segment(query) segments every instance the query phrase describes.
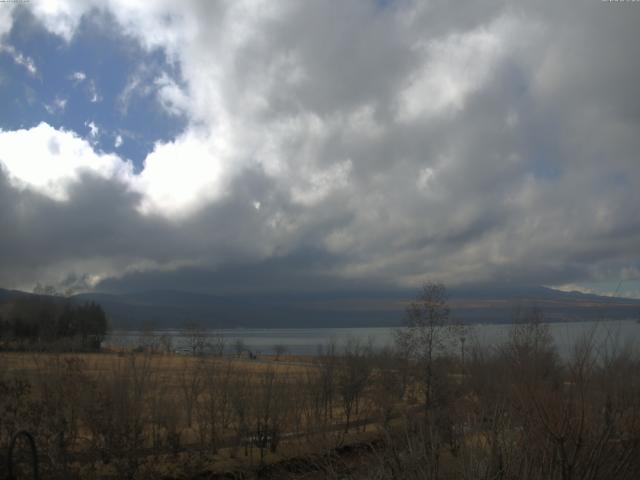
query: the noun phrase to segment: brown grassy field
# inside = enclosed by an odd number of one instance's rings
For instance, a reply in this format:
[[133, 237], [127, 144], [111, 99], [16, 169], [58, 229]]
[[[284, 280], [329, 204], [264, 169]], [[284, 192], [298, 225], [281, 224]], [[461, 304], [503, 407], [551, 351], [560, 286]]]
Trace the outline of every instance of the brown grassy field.
[[[2, 403], [13, 412], [12, 426], [7, 421], [2, 443], [7, 444], [11, 427], [35, 432], [39, 447], [43, 451], [63, 450], [48, 456], [49, 468], [60, 474], [84, 477], [93, 468], [93, 475], [117, 478], [124, 475], [149, 473], [179, 476], [175, 469], [216, 472], [242, 470], [281, 462], [287, 458], [313, 455], [349, 443], [371, 439], [376, 411], [363, 385], [355, 392], [347, 413], [336, 397], [335, 378], [327, 378], [327, 369], [333, 377], [336, 372], [335, 358], [322, 363], [317, 358], [288, 356], [266, 357], [256, 360], [234, 357], [200, 357], [123, 352], [110, 353], [57, 354], [21, 352], [0, 353], [0, 377], [15, 405], [7, 397]], [[66, 443], [58, 442], [54, 431], [64, 425]], [[46, 419], [39, 412], [47, 412]]]
[[[6, 469], [9, 442], [20, 429], [34, 434], [43, 479], [114, 479], [313, 478], [474, 480], [479, 479], [640, 479], [640, 357], [637, 352], [593, 344], [588, 338], [576, 343], [572, 357], [561, 362], [547, 330], [538, 324], [516, 327], [506, 342], [491, 349], [470, 348], [464, 361], [459, 357], [406, 355], [402, 350], [378, 352], [354, 342], [338, 353], [330, 348], [316, 357], [264, 357], [257, 360], [234, 357], [184, 356], [126, 352], [86, 354], [0, 353], [0, 469]], [[24, 471], [30, 468], [25, 444], [19, 444], [15, 463]]]

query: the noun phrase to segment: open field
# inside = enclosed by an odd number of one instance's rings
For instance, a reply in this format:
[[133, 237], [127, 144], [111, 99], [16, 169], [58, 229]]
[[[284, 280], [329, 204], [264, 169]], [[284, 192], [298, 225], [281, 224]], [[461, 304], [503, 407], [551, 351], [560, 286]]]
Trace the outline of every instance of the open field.
[[[640, 475], [640, 357], [632, 350], [595, 343], [588, 338], [576, 342], [573, 355], [565, 361], [559, 357], [546, 327], [538, 324], [516, 327], [505, 343], [492, 348], [470, 348], [464, 357], [406, 355], [402, 350], [377, 352], [354, 340], [341, 350], [328, 346], [317, 357], [264, 357], [259, 359], [123, 352], [113, 353], [58, 354], [0, 352], [0, 454], [5, 458], [10, 440], [17, 431], [26, 430], [35, 436], [42, 478], [166, 478], [301, 478], [516, 479], [633, 479]], [[25, 444], [18, 443], [16, 465], [27, 472], [30, 467]]]
[[59, 475], [85, 476], [87, 468], [94, 469], [93, 475], [117, 478], [143, 473], [150, 458], [156, 473], [170, 474], [172, 464], [183, 470], [187, 462], [195, 461], [194, 467], [211, 471], [239, 470], [333, 449], [341, 444], [371, 439], [372, 425], [378, 422], [378, 413], [361, 386], [356, 389], [346, 411], [338, 401], [333, 378], [323, 377], [322, 370], [336, 372], [336, 358], [326, 358], [324, 364], [313, 358], [286, 356], [256, 360], [232, 357], [201, 357], [123, 353], [56, 354], [21, 352], [0, 353], [0, 372], [4, 396], [0, 405], [12, 415], [1, 422], [5, 449], [11, 433], [23, 429], [35, 433], [39, 450], [49, 452], [42, 460]]

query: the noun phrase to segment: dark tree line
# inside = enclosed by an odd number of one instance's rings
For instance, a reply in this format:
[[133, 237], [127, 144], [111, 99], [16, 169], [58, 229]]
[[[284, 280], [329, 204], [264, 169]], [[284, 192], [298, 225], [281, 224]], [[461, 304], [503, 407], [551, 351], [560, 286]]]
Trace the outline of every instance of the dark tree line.
[[40, 296], [27, 296], [0, 306], [0, 344], [6, 348], [25, 347], [34, 344], [40, 344], [55, 343], [61, 341], [72, 341], [74, 346], [87, 350], [98, 350], [106, 334], [109, 323], [101, 306], [93, 302], [75, 305], [68, 301]]

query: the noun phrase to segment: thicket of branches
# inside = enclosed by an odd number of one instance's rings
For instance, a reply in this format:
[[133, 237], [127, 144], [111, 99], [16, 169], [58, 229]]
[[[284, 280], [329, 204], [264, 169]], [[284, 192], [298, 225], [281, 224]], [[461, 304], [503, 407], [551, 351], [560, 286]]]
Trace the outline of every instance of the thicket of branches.
[[[471, 341], [472, 333], [451, 322], [446, 305], [446, 290], [428, 287], [408, 312], [406, 329], [399, 333], [396, 347], [379, 350], [355, 338], [340, 346], [333, 344], [323, 346], [307, 368], [246, 368], [249, 363], [235, 358], [158, 356], [148, 353], [113, 356], [99, 377], [84, 357], [64, 355], [32, 356], [37, 365], [31, 378], [0, 371], [0, 454], [5, 455], [11, 435], [23, 428], [35, 434], [48, 478], [189, 478], [210, 469], [212, 462], [221, 455], [244, 459], [255, 467], [281, 450], [284, 443], [306, 446], [319, 454], [363, 439], [359, 435], [366, 427], [374, 439], [360, 456], [365, 458], [355, 465], [336, 454], [316, 455], [308, 463], [328, 478], [423, 479], [640, 479], [640, 355], [609, 340], [597, 343], [594, 334], [576, 340], [573, 351], [561, 359], [539, 311], [529, 311], [501, 343], [485, 349]], [[455, 347], [464, 338], [469, 341], [466, 353]], [[159, 469], [168, 462], [174, 464], [175, 470]]]

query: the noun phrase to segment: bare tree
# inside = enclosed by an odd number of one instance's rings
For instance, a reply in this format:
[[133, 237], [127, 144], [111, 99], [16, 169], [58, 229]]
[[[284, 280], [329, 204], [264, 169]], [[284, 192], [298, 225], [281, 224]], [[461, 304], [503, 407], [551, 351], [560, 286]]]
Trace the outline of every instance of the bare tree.
[[211, 340], [210, 345], [212, 349], [215, 356], [223, 356], [226, 344], [226, 340], [222, 332], [216, 330], [211, 336]]
[[184, 401], [184, 407], [186, 415], [188, 428], [192, 426], [193, 414], [194, 409], [203, 390], [203, 375], [204, 366], [201, 360], [192, 362], [190, 358], [184, 358], [178, 376], [180, 389], [182, 393]]
[[149, 421], [148, 399], [153, 393], [150, 388], [154, 382], [155, 372], [148, 354], [142, 355], [129, 355], [117, 359], [106, 374], [102, 376], [99, 383], [94, 383], [89, 393], [90, 397], [85, 405], [84, 423], [90, 436], [94, 451], [100, 452], [105, 462], [113, 461], [118, 473], [119, 478], [134, 478], [141, 461], [141, 451], [144, 445], [145, 431]]
[[405, 319], [405, 328], [396, 331], [396, 342], [398, 349], [405, 351], [416, 362], [421, 371], [419, 380], [424, 389], [425, 412], [428, 410], [432, 395], [434, 369], [434, 356], [445, 352], [447, 345], [453, 337], [452, 325], [450, 321], [450, 312], [446, 287], [440, 283], [427, 282], [423, 285], [421, 293], [407, 308]]
[[439, 457], [438, 452], [440, 444], [437, 434], [435, 414], [434, 408], [436, 404], [434, 394], [437, 390], [435, 386], [436, 381], [447, 377], [435, 370], [435, 361], [437, 356], [445, 353], [449, 344], [454, 337], [453, 325], [450, 320], [450, 312], [446, 288], [443, 283], [428, 282], [423, 285], [421, 293], [407, 308], [405, 319], [405, 328], [396, 331], [396, 343], [399, 349], [405, 350], [411, 359], [415, 362], [417, 374], [416, 382], [421, 386], [424, 399], [424, 428], [423, 435], [426, 441], [429, 454], [429, 460], [430, 475], [435, 478], [438, 474], [439, 464]]
[[328, 420], [333, 418], [333, 403], [335, 395], [336, 385], [336, 374], [338, 363], [338, 358], [336, 345], [334, 341], [330, 341], [327, 345], [318, 347], [318, 353], [317, 360], [320, 366], [320, 373], [317, 379], [320, 385], [319, 394], [320, 392], [320, 401], [323, 411], [323, 424], [326, 424]]
[[229, 386], [229, 392], [232, 410], [232, 420], [231, 424], [235, 434], [236, 439], [236, 443], [231, 451], [231, 456], [235, 457], [237, 453], [237, 448], [244, 444], [245, 448], [245, 455], [248, 455], [248, 449], [249, 445], [246, 440], [250, 435], [250, 423], [252, 390], [249, 375], [245, 369], [238, 369], [233, 376]]
[[140, 350], [145, 351], [150, 353], [154, 353], [158, 352], [160, 348], [160, 344], [159, 339], [155, 333], [155, 324], [152, 322], [144, 322], [142, 329], [141, 334], [138, 340], [138, 346]]
[[400, 403], [404, 396], [404, 388], [402, 370], [406, 367], [401, 362], [397, 353], [389, 348], [385, 348], [376, 354], [373, 358], [374, 363], [376, 367], [372, 375], [373, 391], [373, 400], [383, 419], [383, 426], [387, 427], [391, 419], [395, 407]]
[[275, 452], [279, 443], [284, 425], [285, 414], [287, 410], [288, 399], [287, 390], [287, 383], [282, 375], [277, 375], [275, 371], [270, 369], [265, 372], [261, 373], [257, 383], [254, 387], [253, 430], [252, 435], [253, 442], [259, 449], [261, 463], [264, 458], [265, 449], [269, 448], [271, 452]]
[[206, 344], [206, 334], [203, 328], [198, 324], [194, 322], [187, 322], [184, 327], [184, 335], [186, 339], [187, 345], [192, 355], [203, 355]]
[[276, 355], [276, 361], [280, 360], [280, 356], [284, 355], [288, 350], [286, 346], [282, 344], [276, 344], [278, 345], [274, 345], [273, 349]]
[[239, 338], [234, 342], [234, 348], [237, 356], [240, 357], [242, 353], [246, 350], [246, 346], [243, 340]]
[[557, 371], [559, 359], [555, 345], [548, 324], [544, 323], [544, 314], [538, 307], [525, 308], [519, 305], [514, 314], [515, 323], [509, 332], [508, 341], [502, 347], [503, 354], [506, 358], [507, 363], [513, 366], [521, 377], [530, 379], [548, 376]]
[[338, 389], [342, 403], [343, 411], [345, 418], [345, 433], [348, 432], [354, 415], [358, 415], [362, 394], [369, 381], [372, 367], [370, 357], [371, 347], [363, 347], [361, 343], [355, 338], [350, 338], [347, 342], [342, 360], [337, 377]]
[[159, 338], [159, 344], [162, 351], [162, 353], [167, 353], [165, 354], [173, 353], [173, 341], [172, 336], [166, 333], [163, 333]]
[[198, 426], [202, 443], [209, 446], [214, 453], [216, 452], [221, 438], [230, 425], [232, 412], [231, 395], [232, 380], [237, 373], [231, 362], [221, 363], [217, 361], [209, 361], [203, 370], [203, 389], [200, 402], [198, 402]]

